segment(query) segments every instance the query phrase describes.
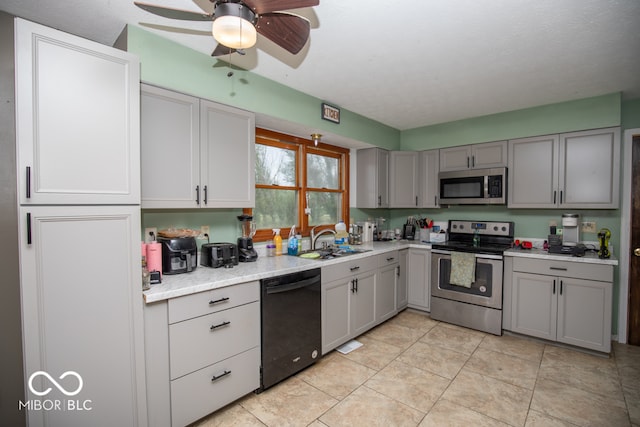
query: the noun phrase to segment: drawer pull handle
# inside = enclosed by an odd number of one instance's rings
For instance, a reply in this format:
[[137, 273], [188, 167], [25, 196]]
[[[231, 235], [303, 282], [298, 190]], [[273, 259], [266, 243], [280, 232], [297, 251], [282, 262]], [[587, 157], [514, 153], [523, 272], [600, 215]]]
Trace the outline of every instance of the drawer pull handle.
[[225, 302], [229, 300], [231, 298], [227, 297], [224, 297], [217, 300], [213, 300], [209, 301], [209, 305], [213, 305], [219, 303]]
[[359, 269], [361, 267], [357, 266], [353, 266], [355, 267], [351, 267], [350, 270], [351, 271], [355, 271]]
[[390, 257], [385, 259], [387, 260], [385, 261], [390, 262], [392, 261], [396, 258], [394, 257]]
[[550, 267], [550, 270], [565, 271], [569, 270], [565, 267]]
[[210, 328], [210, 330], [214, 330], [228, 325], [230, 324], [230, 321], [225, 321], [217, 325], [212, 325]]
[[230, 374], [231, 372], [232, 371], [225, 370], [222, 374], [216, 375], [213, 376], [211, 380], [213, 382], [222, 378]]

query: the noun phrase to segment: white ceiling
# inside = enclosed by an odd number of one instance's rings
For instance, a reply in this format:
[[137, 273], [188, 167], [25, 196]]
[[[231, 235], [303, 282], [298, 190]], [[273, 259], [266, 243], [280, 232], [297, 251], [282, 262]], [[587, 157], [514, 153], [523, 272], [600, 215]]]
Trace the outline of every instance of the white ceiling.
[[[633, 0], [321, 0], [318, 7], [295, 10], [311, 21], [312, 29], [309, 43], [296, 57], [261, 37], [256, 49], [250, 49], [246, 56], [233, 55], [231, 62], [255, 73], [364, 116], [401, 130], [461, 119], [622, 91], [623, 99], [640, 99], [640, 0]], [[215, 42], [209, 34], [210, 23], [171, 20], [150, 14], [134, 6], [132, 0], [0, 0], [1, 10], [112, 46], [126, 24], [134, 24], [207, 54], [215, 49]], [[143, 0], [158, 5], [200, 11], [198, 4], [211, 9], [209, 0]]]

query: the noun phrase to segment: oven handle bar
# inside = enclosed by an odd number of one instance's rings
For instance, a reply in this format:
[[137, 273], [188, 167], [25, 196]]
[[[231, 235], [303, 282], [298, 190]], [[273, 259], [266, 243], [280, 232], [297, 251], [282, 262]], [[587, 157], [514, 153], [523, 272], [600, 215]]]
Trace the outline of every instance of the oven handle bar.
[[[475, 257], [481, 259], [488, 259], [503, 260], [503, 256], [501, 255], [484, 254], [480, 253], [474, 253]], [[438, 254], [449, 255], [454, 251], [450, 251], [439, 249], [432, 249], [432, 253]]]

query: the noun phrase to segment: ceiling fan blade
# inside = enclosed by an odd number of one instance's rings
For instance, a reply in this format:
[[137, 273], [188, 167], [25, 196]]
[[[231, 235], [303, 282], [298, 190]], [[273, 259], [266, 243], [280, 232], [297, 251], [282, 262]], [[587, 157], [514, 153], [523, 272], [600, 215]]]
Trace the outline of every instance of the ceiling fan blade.
[[263, 14], [278, 11], [316, 6], [319, 5], [319, 0], [242, 0], [244, 4], [258, 14]]
[[218, 43], [217, 47], [214, 50], [211, 55], [212, 56], [214, 57], [226, 55], [236, 52], [236, 49], [231, 48]]
[[284, 13], [267, 13], [261, 15], [256, 26], [257, 32], [288, 51], [293, 54], [297, 54], [304, 46], [309, 38], [310, 28], [309, 22], [305, 19], [298, 16]]
[[196, 21], [213, 21], [213, 16], [205, 13], [201, 13], [178, 9], [163, 7], [140, 2], [134, 2], [135, 5], [148, 12], [164, 17], [174, 19]]

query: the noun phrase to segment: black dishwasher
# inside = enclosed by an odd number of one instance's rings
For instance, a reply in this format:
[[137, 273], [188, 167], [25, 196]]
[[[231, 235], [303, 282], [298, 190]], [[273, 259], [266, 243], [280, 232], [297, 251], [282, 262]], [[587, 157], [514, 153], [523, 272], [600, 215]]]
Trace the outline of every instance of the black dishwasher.
[[270, 387], [314, 363], [321, 355], [321, 269], [315, 269], [274, 277], [261, 280], [261, 344], [262, 352], [261, 375], [261, 391]]

